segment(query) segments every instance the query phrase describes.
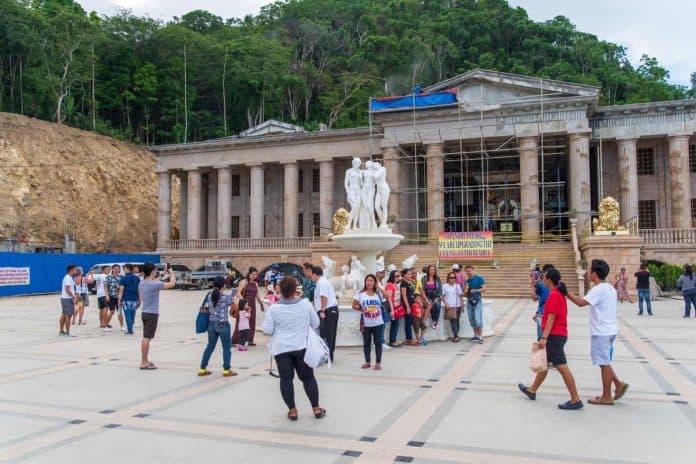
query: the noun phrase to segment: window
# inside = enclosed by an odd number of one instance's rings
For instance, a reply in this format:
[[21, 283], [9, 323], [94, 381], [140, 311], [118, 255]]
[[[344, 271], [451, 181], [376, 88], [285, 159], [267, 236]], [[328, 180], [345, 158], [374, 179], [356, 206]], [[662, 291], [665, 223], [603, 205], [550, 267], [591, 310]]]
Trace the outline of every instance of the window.
[[655, 175], [655, 169], [654, 152], [652, 148], [645, 149], [637, 149], [637, 172], [639, 176], [644, 176]]
[[231, 186], [232, 196], [240, 196], [240, 192], [241, 176], [237, 174], [231, 176]]
[[298, 216], [298, 223], [297, 221], [298, 231], [297, 235], [298, 237], [302, 237], [305, 235], [304, 234], [303, 214], [299, 212]]
[[639, 202], [639, 229], [657, 229], [656, 212], [656, 200], [643, 200]]
[[315, 237], [319, 237], [320, 235], [320, 214], [318, 213], [313, 213], [312, 216], [313, 236]]
[[692, 227], [696, 228], [696, 198], [692, 198], [691, 201], [691, 213], [692, 223]]
[[689, 145], [689, 167], [690, 173], [695, 173], [696, 171], [696, 145]]
[[231, 237], [234, 238], [240, 238], [240, 216], [232, 216], [231, 219]]
[[304, 172], [302, 169], [299, 169], [298, 172], [298, 193], [303, 193], [304, 175], [303, 176]]
[[313, 169], [312, 172], [312, 192], [316, 193], [320, 191], [320, 173], [319, 169]]

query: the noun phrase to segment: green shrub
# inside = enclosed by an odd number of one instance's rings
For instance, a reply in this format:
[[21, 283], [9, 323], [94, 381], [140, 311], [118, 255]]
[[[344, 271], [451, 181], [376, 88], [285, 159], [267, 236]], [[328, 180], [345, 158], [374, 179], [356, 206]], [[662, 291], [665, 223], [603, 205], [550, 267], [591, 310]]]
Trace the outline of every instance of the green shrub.
[[664, 290], [672, 290], [676, 289], [676, 284], [679, 277], [683, 271], [683, 266], [671, 264], [658, 265], [650, 264], [647, 267], [651, 274], [655, 279], [658, 285]]

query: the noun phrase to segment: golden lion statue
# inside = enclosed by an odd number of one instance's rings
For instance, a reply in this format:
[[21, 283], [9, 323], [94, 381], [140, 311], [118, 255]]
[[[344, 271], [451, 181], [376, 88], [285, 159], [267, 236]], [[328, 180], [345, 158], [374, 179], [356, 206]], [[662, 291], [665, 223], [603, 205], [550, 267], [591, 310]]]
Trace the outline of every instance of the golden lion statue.
[[599, 203], [599, 217], [594, 219], [593, 220], [593, 226], [595, 231], [610, 231], [625, 230], [625, 228], [620, 226], [620, 209], [619, 202], [611, 196], [607, 196]]
[[343, 234], [348, 224], [349, 220], [349, 213], [345, 208], [340, 208], [333, 214], [333, 228], [332, 235], [339, 235]]

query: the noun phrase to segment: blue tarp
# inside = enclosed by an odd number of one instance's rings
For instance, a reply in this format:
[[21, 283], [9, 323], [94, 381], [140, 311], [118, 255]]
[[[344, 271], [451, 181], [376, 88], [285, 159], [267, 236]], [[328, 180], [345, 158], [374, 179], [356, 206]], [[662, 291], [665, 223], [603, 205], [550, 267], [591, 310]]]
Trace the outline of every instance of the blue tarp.
[[391, 109], [405, 109], [417, 107], [425, 107], [452, 104], [457, 102], [457, 88], [445, 90], [441, 92], [425, 93], [420, 93], [418, 88], [412, 95], [393, 97], [378, 97], [370, 99], [370, 111], [377, 111]]
[[62, 279], [65, 274], [67, 265], [74, 264], [81, 267], [87, 272], [94, 264], [116, 262], [160, 262], [160, 255], [156, 254], [47, 254], [25, 253], [11, 253], [0, 252], [0, 268], [29, 268], [29, 285], [0, 285], [0, 296], [26, 295], [59, 292]]

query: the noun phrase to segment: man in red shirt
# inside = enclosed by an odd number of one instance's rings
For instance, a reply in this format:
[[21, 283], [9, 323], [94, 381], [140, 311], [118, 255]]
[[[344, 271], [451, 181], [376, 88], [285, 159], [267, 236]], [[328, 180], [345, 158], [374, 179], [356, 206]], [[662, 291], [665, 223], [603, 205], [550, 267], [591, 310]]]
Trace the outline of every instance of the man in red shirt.
[[[544, 285], [551, 290], [545, 304], [542, 322], [543, 333], [538, 343], [540, 349], [545, 348], [548, 362], [554, 365], [562, 377], [571, 397], [569, 401], [558, 405], [559, 409], [570, 410], [582, 409], [583, 405], [578, 393], [573, 375], [567, 364], [564, 348], [568, 336], [567, 323], [567, 303], [566, 298], [567, 290], [564, 284], [560, 283], [561, 277], [560, 273], [555, 267], [547, 270], [544, 279]], [[548, 371], [537, 373], [532, 385], [528, 387], [520, 383], [517, 387], [531, 400], [535, 400], [537, 391], [546, 378]]]

